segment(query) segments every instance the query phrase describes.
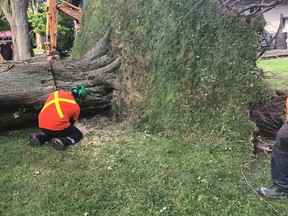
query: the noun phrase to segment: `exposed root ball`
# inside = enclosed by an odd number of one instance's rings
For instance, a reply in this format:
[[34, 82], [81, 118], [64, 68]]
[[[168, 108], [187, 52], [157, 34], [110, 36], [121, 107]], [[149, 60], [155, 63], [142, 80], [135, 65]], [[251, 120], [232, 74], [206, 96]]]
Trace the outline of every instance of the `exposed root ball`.
[[266, 137], [273, 138], [273, 140], [276, 136], [277, 132], [285, 121], [286, 108], [285, 106], [286, 100], [288, 96], [288, 92], [282, 91], [277, 91], [275, 96], [268, 100], [262, 103], [258, 104], [254, 104], [249, 107], [251, 119], [255, 122], [258, 128], [257, 134], [255, 135], [260, 135]]

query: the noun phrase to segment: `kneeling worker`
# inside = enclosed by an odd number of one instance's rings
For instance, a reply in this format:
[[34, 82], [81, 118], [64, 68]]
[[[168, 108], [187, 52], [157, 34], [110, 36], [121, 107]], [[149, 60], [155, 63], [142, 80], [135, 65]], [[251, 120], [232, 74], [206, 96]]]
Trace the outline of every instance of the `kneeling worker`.
[[271, 177], [274, 184], [271, 188], [263, 187], [260, 188], [258, 192], [261, 196], [271, 198], [284, 198], [288, 199], [288, 97], [286, 100], [286, 110], [287, 108], [286, 116], [286, 120], [282, 126], [277, 133], [275, 142], [274, 143], [272, 150], [271, 165]]
[[80, 113], [80, 108], [77, 102], [84, 101], [87, 94], [85, 87], [82, 85], [72, 86], [71, 92], [60, 91], [56, 91], [50, 94], [43, 107], [38, 117], [38, 124], [40, 129], [43, 133], [39, 134], [35, 134], [31, 135], [29, 139], [31, 146], [36, 147], [40, 146], [46, 142], [52, 140], [53, 146], [56, 150], [62, 150], [66, 149], [66, 146], [79, 142], [83, 137], [82, 133], [74, 124], [78, 118]]

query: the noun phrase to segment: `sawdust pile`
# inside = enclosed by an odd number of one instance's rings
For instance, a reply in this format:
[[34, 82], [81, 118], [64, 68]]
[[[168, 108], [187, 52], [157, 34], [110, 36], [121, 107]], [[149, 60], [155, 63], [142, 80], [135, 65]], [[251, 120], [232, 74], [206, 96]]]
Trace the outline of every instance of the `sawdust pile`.
[[105, 142], [109, 141], [110, 138], [111, 140], [112, 135], [110, 130], [106, 130], [105, 128], [107, 125], [109, 121], [107, 117], [99, 116], [94, 116], [92, 117], [79, 120], [75, 126], [83, 133], [84, 137], [81, 142], [82, 145], [100, 145]]
[[86, 118], [79, 120], [75, 126], [80, 129], [81, 132], [83, 133], [84, 137], [81, 141], [81, 145], [89, 146], [90, 145], [96, 146], [100, 146], [105, 144], [119, 139], [119, 137], [124, 137], [126, 136], [125, 131], [121, 128], [128, 122], [122, 122], [118, 124], [110, 119], [109, 117], [101, 116], [94, 116], [92, 117]]

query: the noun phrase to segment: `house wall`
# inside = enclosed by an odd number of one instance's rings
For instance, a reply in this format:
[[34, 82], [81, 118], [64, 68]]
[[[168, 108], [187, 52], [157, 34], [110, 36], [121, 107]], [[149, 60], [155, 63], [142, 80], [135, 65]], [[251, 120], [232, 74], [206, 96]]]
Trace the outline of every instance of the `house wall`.
[[265, 29], [271, 33], [276, 33], [278, 29], [280, 22], [280, 16], [282, 12], [284, 18], [287, 17], [287, 21], [285, 26], [284, 27], [283, 32], [288, 32], [288, 5], [278, 5], [276, 7], [265, 13], [264, 12], [264, 17], [267, 23], [265, 27]]

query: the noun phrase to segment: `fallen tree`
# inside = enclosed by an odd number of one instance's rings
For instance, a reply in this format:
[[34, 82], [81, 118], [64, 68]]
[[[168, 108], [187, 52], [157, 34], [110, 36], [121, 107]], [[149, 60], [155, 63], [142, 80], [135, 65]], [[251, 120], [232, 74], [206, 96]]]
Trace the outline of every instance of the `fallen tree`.
[[[101, 114], [109, 114], [111, 109], [112, 99], [112, 95], [114, 88], [114, 72], [119, 68], [121, 63], [119, 57], [115, 57], [108, 53], [109, 35], [108, 31], [103, 38], [85, 55], [80, 59], [72, 61], [52, 61], [48, 62], [44, 61], [40, 62], [31, 61], [17, 62], [9, 62], [0, 65], [0, 109], [2, 114], [0, 116], [0, 130], [4, 130], [10, 128], [30, 124], [34, 124], [37, 120], [37, 116], [49, 94], [57, 89], [69, 90], [74, 85], [81, 83], [87, 88], [88, 94], [84, 103], [80, 104], [82, 115]], [[54, 74], [55, 82], [53, 78]]]

